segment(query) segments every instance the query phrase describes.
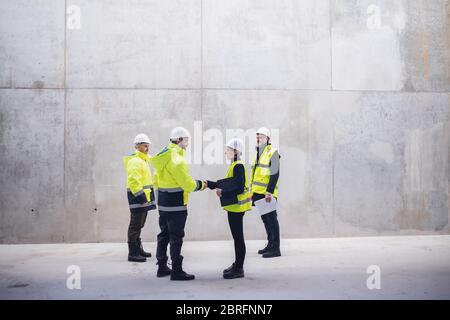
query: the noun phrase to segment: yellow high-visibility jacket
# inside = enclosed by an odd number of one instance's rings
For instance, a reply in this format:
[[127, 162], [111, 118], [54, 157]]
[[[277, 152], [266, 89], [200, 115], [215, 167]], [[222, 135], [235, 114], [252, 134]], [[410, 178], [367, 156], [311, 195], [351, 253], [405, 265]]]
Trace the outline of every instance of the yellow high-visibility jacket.
[[130, 210], [133, 212], [141, 210], [151, 210], [155, 208], [155, 201], [153, 185], [153, 177], [149, 166], [150, 156], [137, 150], [134, 153], [123, 158], [127, 176], [127, 194]]
[[158, 207], [160, 211], [174, 212], [187, 210], [189, 193], [200, 190], [204, 190], [205, 186], [203, 181], [193, 179], [189, 172], [189, 166], [185, 159], [185, 150], [180, 147], [177, 144], [171, 143], [157, 154], [150, 159], [155, 171], [155, 179], [158, 189]]

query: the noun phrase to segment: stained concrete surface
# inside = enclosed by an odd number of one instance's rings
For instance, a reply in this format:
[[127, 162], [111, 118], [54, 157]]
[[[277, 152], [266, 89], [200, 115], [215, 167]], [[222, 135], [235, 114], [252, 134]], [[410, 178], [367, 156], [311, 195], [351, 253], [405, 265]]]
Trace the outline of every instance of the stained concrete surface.
[[[242, 279], [227, 280], [221, 279], [221, 271], [231, 263], [234, 254], [231, 241], [186, 241], [183, 248], [185, 270], [196, 275], [196, 280], [189, 282], [175, 282], [165, 278], [155, 278], [156, 267], [154, 257], [142, 264], [126, 262], [126, 245], [121, 243], [76, 244], [0, 245], [0, 299], [7, 299], [238, 299], [450, 299], [450, 236], [406, 236], [401, 237], [375, 237], [328, 239], [289, 239], [282, 242], [282, 257], [274, 259], [263, 259], [255, 251], [265, 244], [261, 241], [247, 241], [247, 255], [245, 265], [246, 278]], [[66, 282], [71, 274], [65, 273], [70, 265], [80, 266], [81, 289], [67, 289]], [[367, 273], [368, 267], [374, 265], [380, 268], [380, 289], [368, 289], [367, 280], [372, 273]], [[145, 243], [146, 248], [154, 253], [155, 243]]]
[[441, 65], [441, 61], [448, 61], [450, 53], [450, 45], [448, 32], [450, 23], [448, 17], [450, 10], [448, 1], [435, 1], [409, 0], [397, 1], [383, 0], [375, 2], [368, 0], [338, 0], [332, 2], [332, 27], [333, 87], [337, 89], [352, 90], [426, 91], [450, 91], [449, 64]]

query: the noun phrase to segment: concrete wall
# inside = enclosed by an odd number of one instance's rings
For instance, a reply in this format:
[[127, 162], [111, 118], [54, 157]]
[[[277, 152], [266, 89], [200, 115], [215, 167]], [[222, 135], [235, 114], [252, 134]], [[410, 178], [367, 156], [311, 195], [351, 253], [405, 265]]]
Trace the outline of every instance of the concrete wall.
[[[0, 243], [54, 242], [125, 241], [128, 218], [122, 157], [132, 151], [131, 141], [136, 133], [144, 131], [152, 138], [153, 154], [166, 144], [170, 128], [179, 124], [206, 134], [193, 138], [191, 171], [194, 177], [215, 180], [224, 176], [227, 165], [207, 162], [201, 155], [208, 152], [211, 128], [225, 133], [227, 129], [253, 130], [263, 125], [278, 130], [281, 165], [279, 218], [283, 237], [315, 237], [449, 233], [450, 85], [450, 0], [285, 0], [165, 0], [0, 0]], [[206, 191], [191, 195], [186, 239], [230, 239], [227, 221], [213, 192]], [[248, 239], [264, 239], [264, 228], [258, 216], [252, 211], [245, 218], [245, 232]], [[157, 214], [153, 211], [144, 230], [144, 240], [153, 241], [158, 231]]]

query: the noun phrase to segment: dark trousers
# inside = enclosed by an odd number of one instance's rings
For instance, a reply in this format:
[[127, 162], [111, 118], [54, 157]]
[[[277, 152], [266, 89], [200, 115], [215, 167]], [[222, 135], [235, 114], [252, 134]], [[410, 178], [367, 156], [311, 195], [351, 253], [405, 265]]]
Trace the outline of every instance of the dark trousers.
[[144, 227], [147, 216], [147, 210], [141, 210], [143, 211], [132, 212], [130, 215], [130, 221], [128, 231], [128, 242], [131, 243], [136, 244], [140, 239], [141, 229]]
[[243, 226], [243, 222], [244, 212], [240, 213], [228, 212], [228, 220], [230, 228], [234, 242], [235, 256], [235, 263], [237, 267], [242, 268], [243, 266], [246, 252], [246, 248], [244, 239]]
[[187, 211], [167, 212], [163, 211], [159, 211], [159, 220], [160, 232], [157, 237], [157, 246], [156, 257], [159, 262], [163, 263], [167, 262], [167, 247], [170, 242], [170, 255], [173, 267], [181, 265], [183, 257], [181, 255], [181, 250], [183, 242], [185, 224], [187, 219]]
[[264, 224], [266, 231], [269, 244], [277, 248], [279, 248], [280, 244], [280, 236], [279, 225], [277, 217], [277, 212], [273, 211], [271, 212], [261, 216], [261, 218]]

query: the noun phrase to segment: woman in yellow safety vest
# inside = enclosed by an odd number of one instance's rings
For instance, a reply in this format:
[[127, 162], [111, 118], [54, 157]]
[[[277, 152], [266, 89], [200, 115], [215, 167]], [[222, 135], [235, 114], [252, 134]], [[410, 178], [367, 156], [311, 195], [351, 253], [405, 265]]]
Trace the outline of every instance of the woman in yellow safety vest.
[[208, 188], [216, 190], [216, 194], [223, 199], [233, 199], [229, 205], [226, 205], [222, 208], [227, 211], [229, 225], [234, 242], [235, 256], [235, 262], [228, 268], [223, 271], [223, 278], [228, 279], [240, 278], [244, 277], [244, 271], [243, 267], [246, 251], [243, 230], [243, 219], [245, 212], [251, 210], [251, 197], [246, 169], [241, 157], [243, 146], [242, 140], [234, 138], [227, 143], [225, 152], [226, 158], [232, 163], [229, 167], [225, 178], [230, 178], [231, 183], [227, 185], [227, 190], [223, 190], [219, 188], [217, 182], [209, 181], [207, 183]]

